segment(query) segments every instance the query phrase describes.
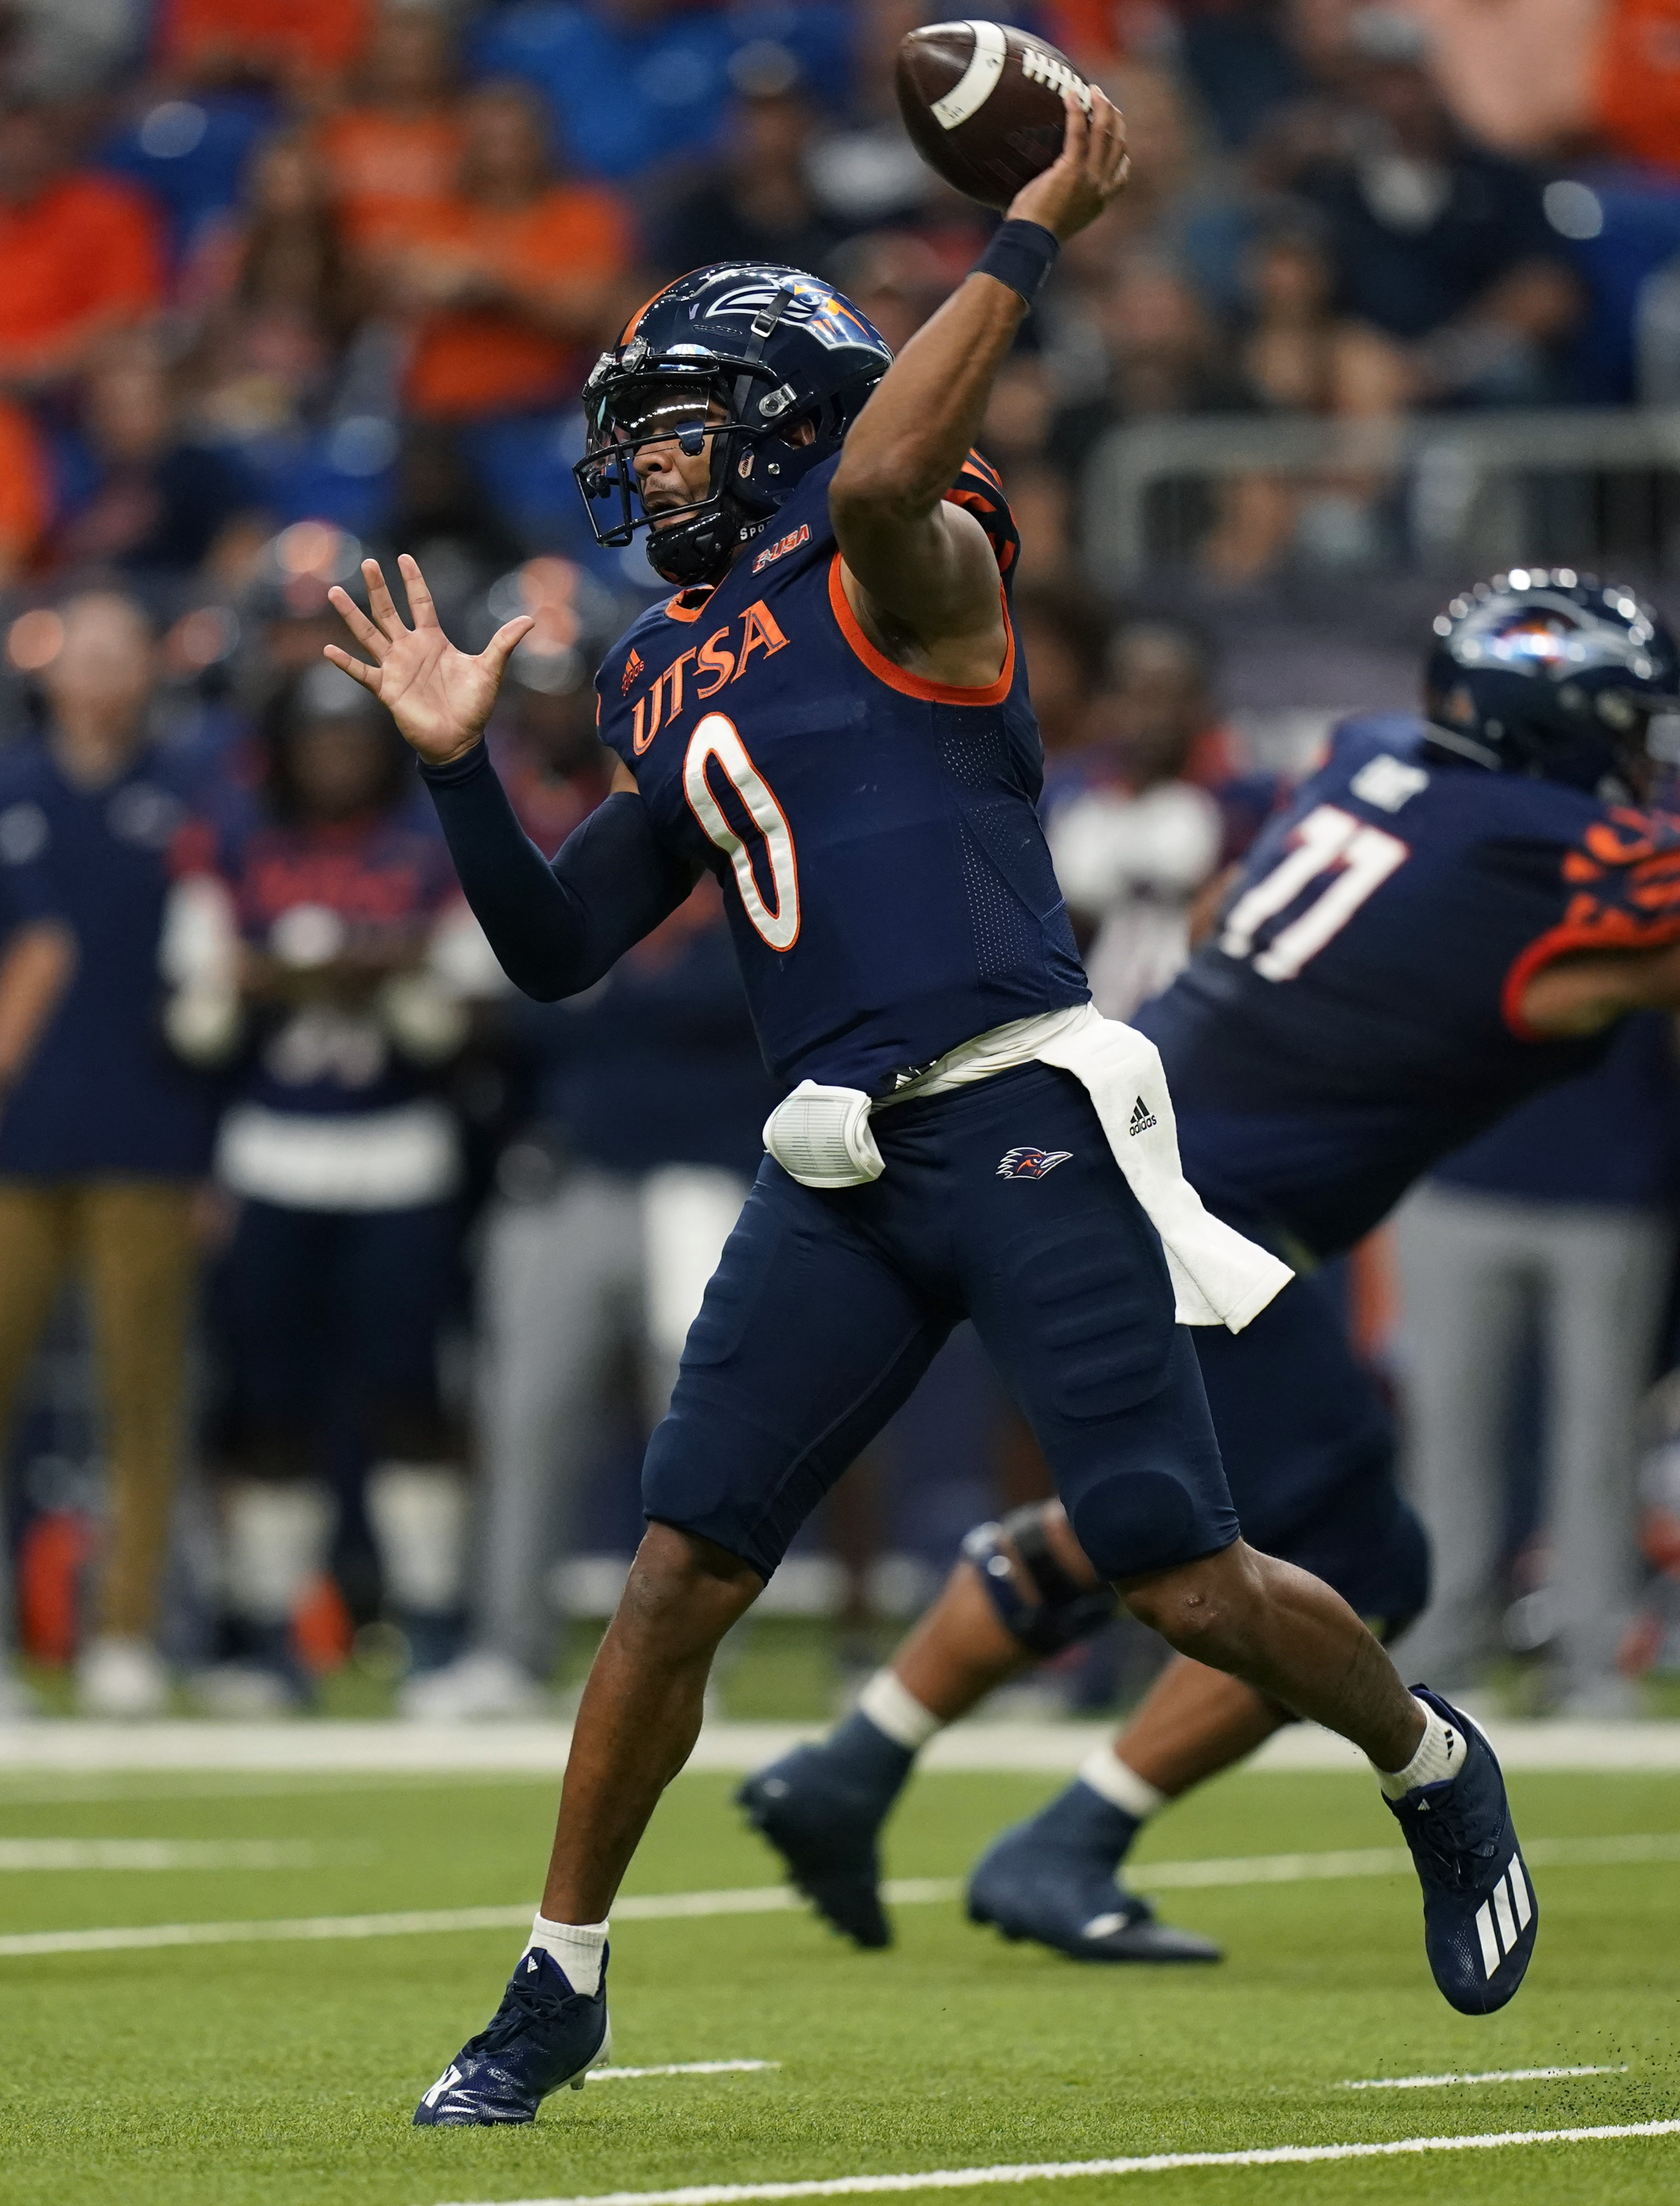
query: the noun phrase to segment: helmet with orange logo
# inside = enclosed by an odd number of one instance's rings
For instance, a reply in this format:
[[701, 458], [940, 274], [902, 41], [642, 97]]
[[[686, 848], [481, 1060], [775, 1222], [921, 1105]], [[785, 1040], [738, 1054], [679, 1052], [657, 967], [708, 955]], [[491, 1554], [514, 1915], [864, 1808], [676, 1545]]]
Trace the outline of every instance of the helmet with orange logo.
[[[600, 356], [584, 389], [588, 445], [574, 470], [599, 543], [622, 546], [647, 526], [649, 562], [664, 579], [686, 587], [719, 580], [741, 543], [759, 534], [809, 470], [833, 455], [892, 357], [879, 333], [849, 302], [813, 276], [775, 264], [721, 264], [693, 272], [663, 289], [633, 319], [618, 346]], [[674, 439], [690, 455], [700, 452], [711, 438], [709, 479], [705, 496], [654, 517], [642, 510], [634, 465], [635, 452], [646, 445]], [[787, 432], [807, 422], [814, 433], [798, 444]]]
[[1628, 787], [1629, 770], [1645, 754], [1651, 720], [1680, 712], [1680, 647], [1659, 617], [1626, 587], [1561, 569], [1510, 570], [1462, 593], [1438, 617], [1424, 681], [1430, 741], [1438, 748], [1496, 771], [1515, 771], [1595, 791], [1606, 781]]

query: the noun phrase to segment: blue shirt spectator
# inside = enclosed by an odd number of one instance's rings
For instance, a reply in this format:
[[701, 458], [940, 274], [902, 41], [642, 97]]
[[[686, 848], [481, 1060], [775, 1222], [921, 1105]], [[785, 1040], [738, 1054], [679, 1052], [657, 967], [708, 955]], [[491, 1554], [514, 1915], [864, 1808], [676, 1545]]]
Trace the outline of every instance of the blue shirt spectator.
[[812, 82], [831, 86], [837, 101], [848, 83], [851, 26], [848, 9], [826, 4], [689, 8], [651, 15], [623, 4], [579, 5], [573, 0], [523, 0], [523, 3], [486, 17], [469, 36], [469, 51], [485, 76], [518, 76], [537, 86], [553, 104], [567, 160], [576, 169], [609, 178], [627, 178], [674, 158], [712, 149], [720, 141], [730, 92], [729, 63], [742, 49], [762, 42], [786, 47]]

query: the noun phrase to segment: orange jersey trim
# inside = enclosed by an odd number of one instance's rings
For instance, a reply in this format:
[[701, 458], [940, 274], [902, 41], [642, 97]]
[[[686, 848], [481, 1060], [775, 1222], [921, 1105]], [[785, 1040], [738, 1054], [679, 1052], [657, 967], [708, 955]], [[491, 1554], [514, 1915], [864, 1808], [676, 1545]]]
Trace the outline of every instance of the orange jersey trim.
[[691, 608], [684, 606], [682, 601], [682, 592], [674, 595], [667, 603], [664, 610], [667, 617], [683, 623], [692, 623], [698, 621], [705, 611], [712, 593], [708, 587], [699, 602]]
[[835, 553], [829, 569], [829, 597], [835, 618], [849, 647], [869, 672], [899, 693], [926, 701], [973, 707], [993, 706], [1004, 701], [1012, 687], [1016, 659], [1016, 642], [1001, 584], [999, 594], [1006, 635], [1006, 649], [1000, 673], [992, 683], [978, 687], [939, 683], [911, 673], [887, 659], [866, 635], [845, 594], [842, 576], [843, 555]]

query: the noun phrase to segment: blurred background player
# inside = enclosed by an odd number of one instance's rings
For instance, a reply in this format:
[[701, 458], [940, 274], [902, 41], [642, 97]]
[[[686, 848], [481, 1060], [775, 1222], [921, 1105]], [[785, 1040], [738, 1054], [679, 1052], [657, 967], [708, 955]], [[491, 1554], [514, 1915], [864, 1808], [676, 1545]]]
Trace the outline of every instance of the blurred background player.
[[455, 1292], [461, 1161], [458, 1127], [433, 1078], [465, 1041], [476, 931], [455, 894], [440, 839], [417, 803], [406, 756], [360, 686], [320, 661], [280, 689], [264, 714], [261, 785], [182, 835], [170, 918], [169, 1034], [189, 1062], [228, 1067], [235, 1094], [217, 1142], [216, 1178], [235, 1207], [231, 1237], [217, 1266], [209, 1316], [225, 1366], [223, 1526], [229, 1661], [202, 1680], [202, 1692], [225, 1713], [255, 1713], [296, 1703], [304, 1688], [289, 1636], [297, 1607], [325, 1566], [341, 1501], [366, 1511], [389, 1603], [422, 1670], [451, 1654], [462, 1601], [466, 1496], [460, 1437], [439, 1397], [439, 1336]]
[[[1418, 1520], [1396, 1483], [1392, 1422], [1318, 1267], [1353, 1248], [1427, 1167], [1529, 1096], [1570, 1080], [1612, 1052], [1617, 1022], [1680, 1002], [1680, 897], [1670, 884], [1680, 842], [1673, 822], [1630, 808], [1655, 783], [1647, 727], [1680, 700], [1680, 648], [1645, 605], [1566, 571], [1478, 584], [1439, 619], [1424, 671], [1424, 716], [1351, 720], [1337, 731], [1328, 762], [1261, 836], [1225, 891], [1211, 936], [1180, 980], [1137, 1015], [1168, 1066], [1187, 1168], [1221, 1214], [1288, 1254], [1300, 1275], [1243, 1333], [1194, 1335], [1230, 1488], [1247, 1537], [1323, 1577], [1391, 1637], [1423, 1608], [1428, 1566]], [[1054, 1502], [978, 1529], [945, 1592], [837, 1733], [775, 1762], [742, 1788], [741, 1802], [823, 1913], [861, 1945], [888, 1942], [879, 1894], [878, 1833], [921, 1744], [1011, 1674], [1099, 1628], [1112, 1605]], [[968, 1885], [970, 1917], [1086, 1959], [1206, 1959], [1212, 1949], [1160, 1928], [1114, 1874], [1143, 1821], [1167, 1801], [1243, 1756], [1290, 1716], [1276, 1701], [1183, 1660], [1170, 1667], [1113, 1747], [1093, 1753], [1075, 1784], [982, 1858]], [[1606, 1519], [1575, 1569], [1631, 1545], [1631, 1514], [1619, 1470], [1598, 1496]], [[1626, 1628], [1629, 1572], [1625, 1557], [1596, 1572], [1607, 1637]], [[1637, 1368], [1637, 1337], [1619, 1368]]]

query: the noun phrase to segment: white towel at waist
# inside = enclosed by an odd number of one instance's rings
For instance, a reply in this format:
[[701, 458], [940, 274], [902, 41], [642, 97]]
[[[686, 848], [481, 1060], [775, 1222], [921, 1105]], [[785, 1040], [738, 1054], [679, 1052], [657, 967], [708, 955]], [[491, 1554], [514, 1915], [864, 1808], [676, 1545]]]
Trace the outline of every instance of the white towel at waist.
[[1208, 1213], [1182, 1172], [1172, 1105], [1159, 1052], [1147, 1037], [1086, 1005], [1010, 1023], [960, 1046], [892, 1097], [873, 1104], [862, 1091], [802, 1082], [767, 1120], [763, 1138], [771, 1154], [803, 1183], [826, 1189], [863, 1184], [879, 1176], [885, 1166], [867, 1118], [902, 1101], [939, 1094], [1027, 1063], [1040, 1062], [1069, 1070], [1087, 1088], [1113, 1155], [1164, 1243], [1180, 1323], [1244, 1328], [1294, 1275], [1281, 1260]]

